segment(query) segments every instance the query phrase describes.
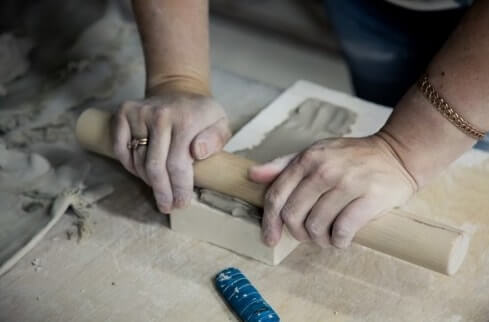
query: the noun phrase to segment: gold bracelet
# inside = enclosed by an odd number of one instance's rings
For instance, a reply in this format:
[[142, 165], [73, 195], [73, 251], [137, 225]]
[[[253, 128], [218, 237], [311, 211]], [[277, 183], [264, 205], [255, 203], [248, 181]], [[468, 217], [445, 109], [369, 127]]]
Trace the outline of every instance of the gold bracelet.
[[440, 96], [429, 80], [428, 75], [424, 74], [420, 79], [417, 84], [419, 89], [433, 106], [447, 119], [460, 130], [467, 135], [475, 139], [480, 140], [485, 136], [485, 132], [479, 130], [466, 120], [448, 104], [444, 98]]

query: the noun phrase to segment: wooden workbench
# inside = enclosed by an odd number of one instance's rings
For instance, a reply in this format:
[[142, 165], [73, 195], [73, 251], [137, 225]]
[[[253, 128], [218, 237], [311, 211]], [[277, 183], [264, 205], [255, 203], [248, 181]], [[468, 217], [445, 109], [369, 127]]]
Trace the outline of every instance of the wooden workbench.
[[[479, 227], [485, 235], [475, 240], [479, 253], [471, 253], [458, 275], [451, 278], [400, 262], [358, 246], [342, 251], [331, 248], [322, 250], [312, 245], [302, 245], [278, 267], [271, 267], [171, 231], [166, 217], [155, 210], [150, 190], [128, 174], [115, 162], [77, 150], [91, 161], [93, 167], [90, 182], [108, 181], [115, 185], [116, 192], [93, 209], [91, 219], [92, 233], [79, 242], [74, 238], [68, 239], [66, 233], [73, 228], [73, 216], [66, 215], [37, 247], [26, 256], [9, 272], [0, 279], [0, 321], [235, 321], [236, 319], [214, 289], [213, 278], [218, 271], [229, 266], [238, 267], [248, 276], [285, 321], [486, 321], [489, 316], [489, 254], [486, 250], [489, 239], [489, 218]], [[214, 85], [216, 96], [228, 110], [233, 130], [238, 129], [279, 94], [280, 90], [238, 77], [222, 71], [214, 71]], [[486, 201], [467, 211], [469, 215], [489, 207]], [[488, 189], [476, 188], [475, 195], [486, 193]]]

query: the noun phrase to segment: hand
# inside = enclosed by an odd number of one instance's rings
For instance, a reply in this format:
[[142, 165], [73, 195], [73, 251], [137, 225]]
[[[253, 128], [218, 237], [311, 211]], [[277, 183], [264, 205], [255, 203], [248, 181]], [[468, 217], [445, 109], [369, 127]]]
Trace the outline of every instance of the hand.
[[408, 200], [417, 189], [416, 182], [388, 143], [379, 134], [365, 138], [346, 138], [321, 140], [297, 155], [290, 155], [250, 169], [250, 178], [256, 182], [267, 183], [273, 182], [267, 191], [264, 203], [264, 215], [262, 223], [264, 239], [268, 245], [274, 246], [280, 239], [283, 224], [285, 224], [291, 234], [299, 241], [311, 240], [323, 247], [331, 244], [339, 248], [348, 247], [357, 231], [371, 220]]
[[[191, 199], [193, 186], [193, 170], [192, 165], [194, 159], [201, 160], [220, 150], [231, 136], [226, 115], [221, 106], [210, 97], [195, 94], [173, 91], [139, 101], [131, 101], [125, 102], [114, 117], [113, 122], [114, 153], [128, 171], [137, 176], [152, 187], [158, 208], [162, 213], [168, 213], [175, 207], [179, 208], [187, 205]], [[148, 145], [139, 146], [135, 149], [128, 149], [127, 144], [134, 138], [148, 138]]]

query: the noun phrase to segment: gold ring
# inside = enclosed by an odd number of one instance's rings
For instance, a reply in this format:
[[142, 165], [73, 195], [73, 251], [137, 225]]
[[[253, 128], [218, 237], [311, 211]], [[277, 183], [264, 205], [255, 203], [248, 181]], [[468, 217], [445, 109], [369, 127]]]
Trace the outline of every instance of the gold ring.
[[136, 139], [138, 138], [134, 138], [127, 144], [127, 148], [131, 150], [136, 149], [140, 146], [147, 145], [148, 143], [148, 138], [144, 138]]

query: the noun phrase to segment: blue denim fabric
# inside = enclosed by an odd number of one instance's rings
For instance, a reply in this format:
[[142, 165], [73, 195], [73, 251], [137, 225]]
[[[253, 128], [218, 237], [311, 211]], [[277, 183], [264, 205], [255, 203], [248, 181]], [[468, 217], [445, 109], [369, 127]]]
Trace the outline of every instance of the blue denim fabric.
[[[339, 39], [342, 50], [349, 66], [352, 80], [356, 95], [370, 101], [389, 106], [394, 106], [411, 85], [416, 81], [434, 55], [441, 47], [460, 20], [467, 8], [430, 12], [409, 10], [392, 5], [383, 0], [325, 0], [326, 13]], [[489, 151], [489, 136], [477, 143], [476, 148]]]
[[415, 81], [458, 23], [465, 10], [461, 9], [431, 12], [409, 10], [390, 4], [383, 0], [325, 0], [326, 11], [333, 28], [338, 36], [342, 49], [349, 66], [356, 95], [365, 99], [385, 105], [394, 106], [403, 94]]

